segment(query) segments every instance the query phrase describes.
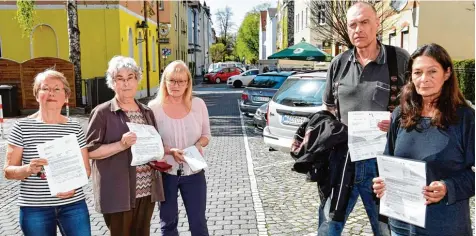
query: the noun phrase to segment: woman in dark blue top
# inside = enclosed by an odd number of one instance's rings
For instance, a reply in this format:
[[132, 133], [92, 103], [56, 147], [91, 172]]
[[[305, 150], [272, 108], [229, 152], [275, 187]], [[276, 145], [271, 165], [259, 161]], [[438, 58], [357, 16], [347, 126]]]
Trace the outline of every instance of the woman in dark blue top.
[[[466, 102], [459, 88], [451, 58], [444, 48], [436, 44], [430, 44], [423, 46], [415, 51], [411, 57], [408, 67], [408, 82], [403, 89], [400, 100], [400, 107], [396, 108], [392, 116], [386, 149], [384, 154], [418, 160], [425, 161], [427, 166], [427, 186], [422, 189], [422, 194], [426, 201], [427, 208], [425, 229], [420, 227], [394, 219], [389, 218], [392, 236], [409, 235], [418, 235], [459, 236], [472, 235], [469, 200], [475, 193], [475, 174], [472, 168], [475, 164], [475, 112]], [[373, 189], [379, 199], [383, 196], [385, 189], [385, 182], [378, 176], [374, 181]]]

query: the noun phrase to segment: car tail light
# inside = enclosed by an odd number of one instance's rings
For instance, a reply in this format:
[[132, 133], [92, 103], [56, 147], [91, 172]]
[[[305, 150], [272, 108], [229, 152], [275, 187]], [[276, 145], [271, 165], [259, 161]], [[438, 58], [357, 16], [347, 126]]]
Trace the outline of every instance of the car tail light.
[[245, 101], [249, 99], [248, 94], [244, 93], [243, 92], [241, 97], [242, 101]]

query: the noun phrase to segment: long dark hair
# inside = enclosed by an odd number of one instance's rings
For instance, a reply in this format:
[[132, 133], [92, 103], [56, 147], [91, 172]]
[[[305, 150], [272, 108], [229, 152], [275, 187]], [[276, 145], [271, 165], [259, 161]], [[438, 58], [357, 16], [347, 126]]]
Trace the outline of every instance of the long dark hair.
[[416, 58], [422, 56], [427, 56], [432, 58], [438, 62], [446, 73], [450, 68], [450, 76], [443, 84], [440, 96], [434, 102], [436, 108], [434, 117], [432, 117], [431, 124], [440, 128], [445, 128], [451, 124], [457, 123], [458, 119], [456, 112], [456, 109], [460, 106], [468, 106], [462, 93], [458, 86], [458, 82], [454, 72], [454, 67], [451, 58], [445, 49], [439, 45], [432, 43], [423, 46], [419, 48], [412, 54], [408, 64], [406, 75], [408, 83], [404, 87], [400, 99], [401, 112], [402, 116], [400, 125], [405, 128], [415, 128], [421, 118], [421, 114], [423, 106], [423, 101], [422, 96], [417, 93], [416, 89], [411, 77], [413, 63]]

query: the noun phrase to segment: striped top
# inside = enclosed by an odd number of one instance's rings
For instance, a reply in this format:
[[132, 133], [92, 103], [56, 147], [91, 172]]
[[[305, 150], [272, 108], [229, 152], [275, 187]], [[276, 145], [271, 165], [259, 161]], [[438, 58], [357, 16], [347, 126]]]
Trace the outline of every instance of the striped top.
[[[70, 119], [66, 123], [60, 124], [47, 124], [32, 118], [24, 118], [17, 121], [14, 125], [8, 139], [8, 143], [19, 147], [23, 148], [22, 163], [25, 165], [29, 164], [31, 159], [40, 158], [37, 149], [37, 145], [71, 134], [76, 134], [81, 149], [86, 148], [85, 135], [79, 123]], [[20, 191], [18, 201], [18, 206], [56, 206], [68, 204], [76, 202], [85, 198], [82, 187], [77, 189], [73, 197], [66, 199], [61, 199], [51, 195], [46, 179], [42, 179], [35, 175], [31, 175], [20, 182]]]

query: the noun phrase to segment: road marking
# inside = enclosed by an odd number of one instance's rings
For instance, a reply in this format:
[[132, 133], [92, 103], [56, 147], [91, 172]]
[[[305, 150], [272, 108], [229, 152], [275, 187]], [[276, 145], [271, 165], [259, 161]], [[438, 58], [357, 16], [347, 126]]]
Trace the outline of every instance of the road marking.
[[[251, 157], [251, 152], [249, 147], [248, 138], [246, 134], [246, 129], [242, 113], [240, 111], [240, 116], [242, 132], [244, 140], [245, 150], [248, 169], [248, 173], [250, 181], [251, 190], [253, 202], [254, 209], [256, 213], [258, 233], [260, 235], [269, 235], [266, 227], [266, 218], [259, 192], [257, 185], [256, 177], [254, 172], [253, 161]], [[239, 99], [238, 101], [238, 107], [239, 105]]]

